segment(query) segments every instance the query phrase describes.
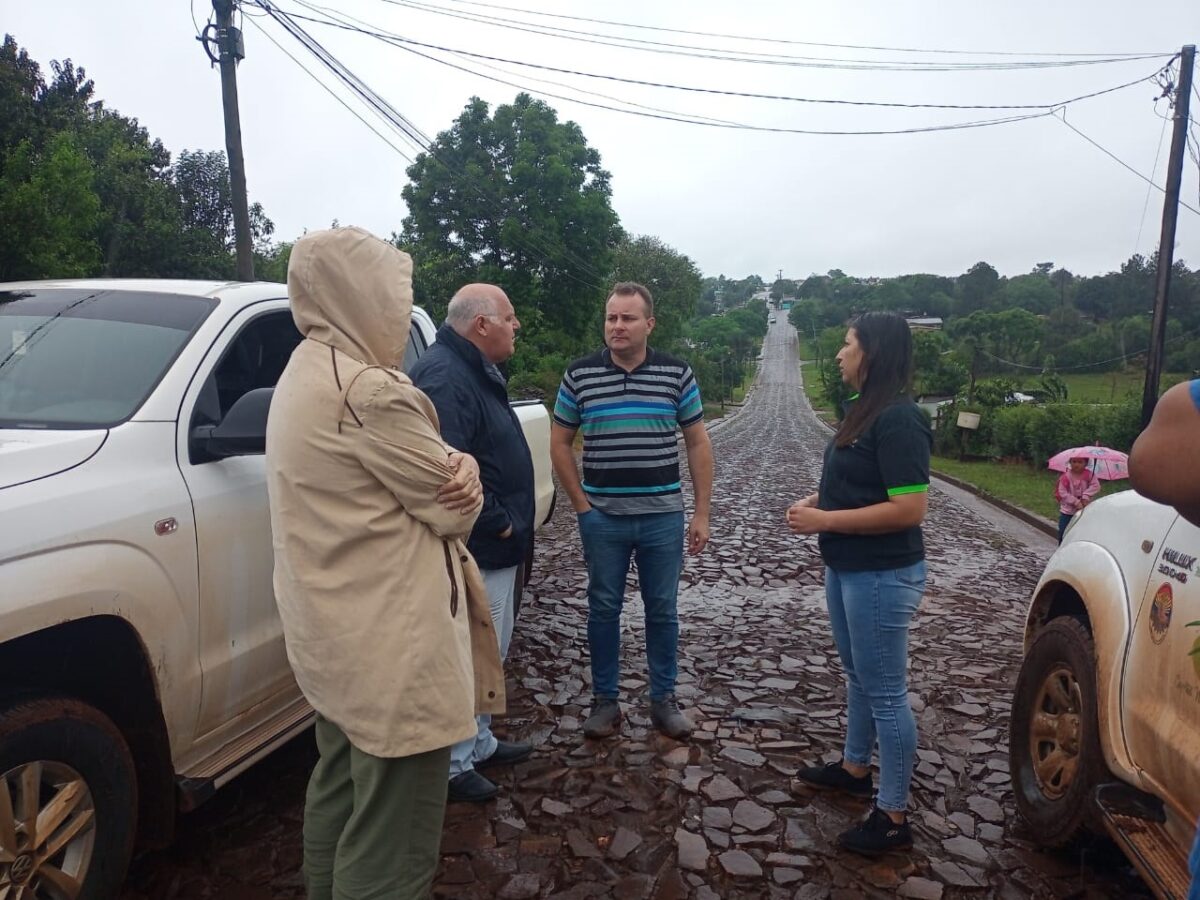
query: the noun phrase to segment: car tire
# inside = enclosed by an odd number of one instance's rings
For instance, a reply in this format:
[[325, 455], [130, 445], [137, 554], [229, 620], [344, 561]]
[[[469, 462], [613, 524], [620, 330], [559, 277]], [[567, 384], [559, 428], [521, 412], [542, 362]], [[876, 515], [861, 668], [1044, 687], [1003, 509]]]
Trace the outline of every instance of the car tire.
[[1094, 640], [1082, 621], [1071, 616], [1052, 620], [1034, 639], [1018, 676], [1010, 721], [1009, 766], [1017, 810], [1041, 845], [1062, 847], [1094, 823], [1092, 794], [1107, 770], [1099, 737]]
[[[9, 881], [31, 886], [59, 883], [59, 893], [38, 891], [17, 894], [30, 897], [73, 896], [78, 900], [111, 900], [119, 890], [131, 855], [136, 826], [137, 782], [132, 758], [122, 734], [104, 714], [87, 704], [63, 696], [18, 701], [0, 709], [0, 834], [0, 865], [0, 886]], [[29, 830], [12, 827], [36, 813], [56, 824], [28, 841]], [[15, 848], [4, 847], [6, 836], [9, 843], [16, 839]]]

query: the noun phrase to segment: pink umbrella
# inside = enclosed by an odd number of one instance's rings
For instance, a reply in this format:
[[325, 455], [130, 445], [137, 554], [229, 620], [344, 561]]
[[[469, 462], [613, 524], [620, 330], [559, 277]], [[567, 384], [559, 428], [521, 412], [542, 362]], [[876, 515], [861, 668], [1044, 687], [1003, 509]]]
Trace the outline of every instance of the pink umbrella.
[[1064, 472], [1068, 470], [1070, 458], [1086, 458], [1089, 462], [1089, 466], [1100, 480], [1118, 480], [1128, 478], [1128, 455], [1124, 452], [1101, 446], [1085, 446], [1068, 449], [1060, 452], [1051, 458], [1048, 463], [1048, 468], [1055, 471]]

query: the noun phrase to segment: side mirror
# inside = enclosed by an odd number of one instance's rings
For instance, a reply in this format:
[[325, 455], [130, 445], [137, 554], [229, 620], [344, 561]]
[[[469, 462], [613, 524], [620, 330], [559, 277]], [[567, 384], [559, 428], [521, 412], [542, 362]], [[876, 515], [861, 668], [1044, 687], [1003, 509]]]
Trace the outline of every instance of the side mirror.
[[239, 456], [261, 454], [265, 452], [265, 435], [268, 415], [274, 388], [269, 387], [251, 390], [240, 396], [219, 424], [198, 426], [191, 431], [191, 444], [210, 458], [217, 459]]

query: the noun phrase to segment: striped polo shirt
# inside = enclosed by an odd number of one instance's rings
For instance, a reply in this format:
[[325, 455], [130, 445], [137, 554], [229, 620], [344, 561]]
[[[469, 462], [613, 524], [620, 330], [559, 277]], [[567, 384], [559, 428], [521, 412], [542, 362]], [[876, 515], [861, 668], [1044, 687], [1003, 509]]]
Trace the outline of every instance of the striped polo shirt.
[[622, 515], [682, 511], [677, 429], [702, 421], [703, 411], [699, 388], [689, 364], [648, 347], [645, 361], [630, 373], [613, 364], [608, 348], [569, 364], [559, 389], [553, 419], [564, 428], [583, 430], [583, 487], [591, 504], [606, 513]]

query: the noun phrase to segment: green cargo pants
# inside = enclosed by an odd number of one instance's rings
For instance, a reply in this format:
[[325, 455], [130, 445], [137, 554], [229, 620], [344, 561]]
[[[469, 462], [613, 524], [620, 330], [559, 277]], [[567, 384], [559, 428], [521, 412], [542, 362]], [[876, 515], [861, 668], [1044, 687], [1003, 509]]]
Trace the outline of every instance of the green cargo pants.
[[437, 865], [446, 800], [450, 747], [401, 758], [377, 758], [356, 749], [337, 726], [318, 715], [316, 722], [316, 739], [320, 756], [308, 785], [303, 825], [304, 875], [309, 900], [424, 900], [428, 895]]

